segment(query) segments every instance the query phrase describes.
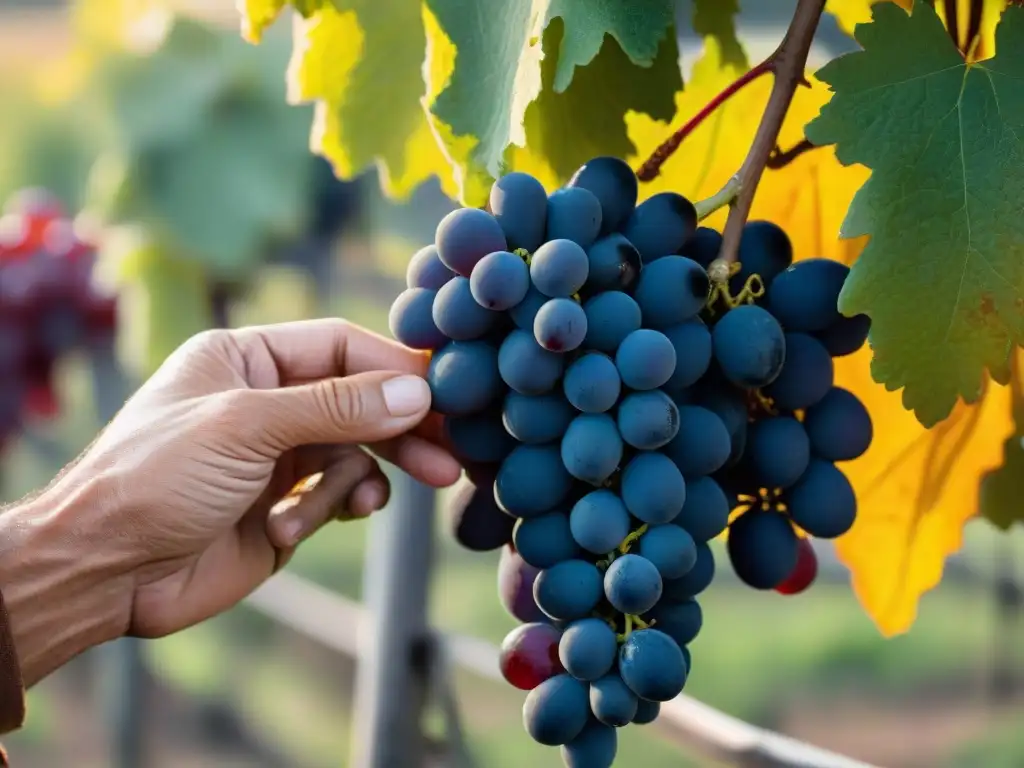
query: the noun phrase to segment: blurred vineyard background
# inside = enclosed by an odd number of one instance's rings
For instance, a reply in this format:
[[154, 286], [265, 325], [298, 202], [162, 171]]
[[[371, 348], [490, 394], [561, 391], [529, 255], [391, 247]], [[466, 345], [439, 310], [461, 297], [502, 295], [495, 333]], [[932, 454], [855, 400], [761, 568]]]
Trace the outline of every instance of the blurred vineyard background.
[[[820, 559], [829, 565], [811, 592], [797, 599], [758, 594], [735, 583], [725, 566], [704, 600], [705, 628], [692, 646], [695, 668], [686, 692], [730, 714], [878, 765], [911, 768], [1018, 768], [1024, 764], [1024, 637], [1013, 563], [1024, 550], [1024, 534], [998, 535], [984, 521], [975, 521], [943, 585], [924, 598], [920, 618], [910, 633], [885, 642], [850, 593], [845, 573], [823, 546]], [[161, 257], [114, 271], [123, 297], [117, 367], [129, 386], [146, 374], [168, 348], [204, 325], [244, 325], [337, 314], [384, 332], [390, 300], [403, 288], [407, 255], [432, 238], [433, 227], [452, 205], [429, 185], [403, 205], [382, 200], [372, 172], [355, 184], [338, 184], [318, 159], [306, 155], [309, 112], [284, 106], [282, 47], [265, 45], [242, 55], [279, 59], [248, 70], [277, 74], [261, 86], [281, 105], [270, 121], [270, 136], [245, 135], [233, 156], [185, 166], [198, 174], [237, 174], [262, 141], [286, 146], [275, 159], [295, 166], [265, 204], [289, 207], [278, 230], [228, 208], [222, 227], [242, 227], [250, 240], [221, 241], [219, 232], [184, 245], [166, 228], [197, 219], [184, 200], [190, 179], [172, 184], [153, 172], [119, 190], [107, 212], [118, 226], [130, 225]], [[171, 638], [144, 644], [147, 768], [206, 766], [318, 768], [344, 764], [349, 749], [354, 661], [329, 652], [244, 606], [227, 615]], [[68, 58], [80, 43], [71, 8], [57, 0], [0, 1], [0, 198], [25, 185], [47, 185], [72, 211], [105, 195], [97, 192], [117, 134], [87, 108], [99, 102]], [[18, 768], [111, 766], [104, 669], [93, 651], [30, 691], [28, 725], [5, 741]], [[30, 419], [3, 451], [0, 493], [9, 502], [40, 486], [88, 443], [106, 417], [89, 355], [80, 350], [59, 359], [53, 381], [60, 408], [54, 418]], [[497, 554], [473, 555], [457, 548], [441, 529], [429, 611], [437, 627], [498, 642], [514, 624], [497, 602], [494, 588]], [[519, 692], [459, 672], [456, 682], [471, 750], [483, 768], [558, 767], [558, 753], [533, 744], [521, 731]], [[306, 545], [288, 568], [333, 591], [360, 598], [367, 528], [359, 522], [333, 527]], [[648, 729], [632, 728], [621, 735], [621, 762], [653, 768], [706, 765], [681, 742], [673, 743]], [[151, 81], [147, 102], [111, 112], [121, 121], [132, 108], [164, 125], [188, 96], [188, 79], [212, 75], [185, 65]], [[192, 39], [237, 41], [237, 17], [232, 0], [193, 0]], [[740, 17], [753, 54], [778, 39], [793, 3], [773, 0]], [[214, 156], [225, 123], [208, 120], [172, 136], [171, 160]], [[823, 26], [818, 44], [832, 54], [850, 46], [832, 24]], [[135, 158], [144, 169], [153, 161], [144, 145]], [[103, 26], [103, 2], [96, 1], [91, 20]], [[115, 78], [132, 79], [122, 60]], [[684, 39], [684, 64], [696, 42]]]

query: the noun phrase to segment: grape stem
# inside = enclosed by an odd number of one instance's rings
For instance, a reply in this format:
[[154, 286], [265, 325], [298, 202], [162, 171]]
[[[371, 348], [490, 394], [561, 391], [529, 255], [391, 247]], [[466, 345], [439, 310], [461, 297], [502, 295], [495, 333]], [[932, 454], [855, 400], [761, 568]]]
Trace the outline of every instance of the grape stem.
[[734, 176], [729, 181], [720, 191], [709, 197], [703, 200], [698, 201], [694, 204], [697, 214], [698, 221], [702, 221], [720, 209], [730, 204], [734, 200], [740, 189], [740, 183], [738, 177]]
[[713, 282], [722, 283], [728, 279], [728, 266], [736, 261], [740, 236], [749, 214], [752, 201], [762, 174], [778, 146], [778, 136], [797, 87], [808, 84], [804, 74], [805, 65], [819, 20], [824, 10], [825, 0], [799, 0], [783, 40], [770, 56], [741, 76], [717, 95], [696, 115], [659, 146], [636, 172], [640, 181], [650, 181], [657, 177], [663, 164], [671, 157], [686, 137], [730, 98], [745, 86], [767, 73], [772, 73], [774, 80], [772, 90], [749, 151], [740, 169], [717, 194], [701, 202], [698, 212], [706, 211], [705, 216], [727, 204], [731, 206], [723, 234], [722, 251], [708, 269]]
[[799, 0], [792, 20], [781, 43], [769, 58], [774, 78], [773, 87], [750, 149], [738, 173], [740, 189], [730, 208], [724, 229], [722, 246], [718, 257], [709, 267], [709, 275], [714, 282], [722, 282], [728, 279], [728, 266], [737, 260], [739, 243], [743, 228], [747, 220], [755, 193], [763, 172], [778, 142], [778, 137], [797, 87], [807, 84], [804, 70], [819, 20], [824, 10], [825, 0]]
[[636, 174], [640, 181], [647, 182], [657, 177], [663, 164], [672, 156], [685, 139], [730, 98], [751, 82], [774, 70], [773, 57], [769, 57], [742, 75], [724, 89], [711, 100], [693, 117], [676, 131], [652, 153], [650, 157], [637, 169]]
[[784, 168], [800, 156], [809, 151], [819, 148], [819, 145], [812, 144], [808, 139], [804, 138], [788, 149], [784, 150], [777, 145], [772, 151], [766, 164], [766, 168], [774, 170]]

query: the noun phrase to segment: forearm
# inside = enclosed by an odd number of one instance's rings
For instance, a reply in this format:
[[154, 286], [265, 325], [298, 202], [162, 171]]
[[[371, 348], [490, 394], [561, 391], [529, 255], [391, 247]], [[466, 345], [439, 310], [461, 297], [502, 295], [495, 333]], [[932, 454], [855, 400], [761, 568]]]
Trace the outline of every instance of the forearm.
[[40, 496], [9, 508], [0, 515], [0, 584], [24, 684], [28, 688], [88, 648], [120, 636], [126, 626], [131, 594], [115, 541], [106, 536], [102, 523], [104, 503], [95, 487], [68, 489], [58, 486]]

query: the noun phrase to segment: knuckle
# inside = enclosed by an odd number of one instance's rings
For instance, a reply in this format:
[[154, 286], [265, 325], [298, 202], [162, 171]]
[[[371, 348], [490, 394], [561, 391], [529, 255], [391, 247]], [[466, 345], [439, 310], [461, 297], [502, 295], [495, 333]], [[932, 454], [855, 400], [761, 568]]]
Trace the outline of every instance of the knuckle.
[[341, 425], [352, 423], [358, 423], [365, 419], [369, 410], [369, 405], [363, 390], [340, 379], [333, 379], [325, 382], [325, 386], [317, 388], [317, 395], [322, 412], [334, 423]]
[[226, 345], [231, 335], [231, 331], [221, 328], [215, 328], [202, 331], [192, 336], [185, 342], [185, 346], [190, 350], [199, 351], [214, 349], [221, 349]]

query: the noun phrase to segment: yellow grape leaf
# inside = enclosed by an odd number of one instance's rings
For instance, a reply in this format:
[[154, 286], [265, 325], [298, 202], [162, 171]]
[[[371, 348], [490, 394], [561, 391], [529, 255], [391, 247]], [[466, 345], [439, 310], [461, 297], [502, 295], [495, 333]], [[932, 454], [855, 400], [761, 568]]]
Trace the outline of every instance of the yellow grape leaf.
[[851, 531], [836, 541], [838, 555], [851, 571], [854, 592], [883, 634], [889, 636], [907, 631], [915, 620], [920, 596], [940, 583], [946, 558], [961, 548], [963, 525], [979, 511], [979, 480], [1003, 463], [1003, 442], [1013, 434], [1010, 388], [987, 381], [985, 396], [975, 405], [967, 406], [959, 401], [948, 419], [926, 431], [903, 406], [900, 393], [887, 391], [870, 378], [870, 351], [866, 348], [856, 354], [836, 361], [836, 383], [858, 394], [869, 409], [875, 426], [873, 444], [864, 456], [842, 466], [857, 491], [859, 516]]
[[241, 24], [241, 31], [243, 38], [252, 43], [258, 43], [262, 37], [263, 32], [272, 25], [287, 4], [289, 0], [237, 0], [238, 9], [242, 17]]
[[[975, 406], [958, 406], [949, 420], [929, 432], [903, 407], [899, 393], [888, 392], [870, 377], [871, 350], [836, 360], [836, 384], [852, 390], [866, 403], [876, 425], [875, 441], [865, 456], [843, 466], [857, 493], [860, 511], [854, 529], [836, 542], [839, 557], [850, 570], [856, 596], [884, 635], [903, 633], [913, 624], [920, 596], [939, 583], [946, 557], [961, 547], [963, 524], [976, 513], [978, 484], [981, 476], [1002, 463], [1002, 440], [1013, 431], [1007, 388], [990, 383], [985, 399]], [[867, 179], [866, 168], [840, 166], [830, 147], [804, 153], [783, 169], [765, 171], [750, 216], [774, 221], [790, 234], [796, 259], [823, 256], [852, 264], [866, 239], [840, 240], [837, 235], [853, 196]], [[672, 189], [697, 200], [715, 193], [739, 167], [749, 147], [770, 89], [770, 78], [763, 78], [744, 89], [684, 141], [657, 179], [641, 186], [641, 197]], [[722, 67], [719, 49], [713, 40], [705, 40], [705, 56], [696, 64], [686, 91], [677, 97], [678, 124], [682, 124], [743, 71], [737, 67]], [[787, 149], [803, 138], [803, 127], [830, 98], [826, 86], [810, 77], [811, 87], [799, 89], [780, 136], [780, 145]], [[630, 135], [640, 151], [630, 162], [636, 167], [675, 128], [642, 115], [629, 115]], [[721, 211], [704, 223], [721, 228], [726, 214]]]
[[295, 21], [293, 58], [289, 70], [290, 101], [299, 102], [315, 101], [317, 105], [311, 142], [314, 150], [328, 158], [340, 178], [351, 179], [376, 162], [380, 171], [382, 188], [390, 197], [403, 198], [431, 176], [438, 176], [446, 194], [457, 197], [458, 193], [451, 167], [432, 131], [422, 102], [426, 88], [423, 75], [424, 47], [428, 44], [419, 0], [395, 0], [386, 4], [369, 0], [339, 0]]
[[[894, 2], [909, 12], [913, 4], [913, 0], [827, 0], [826, 11], [832, 14], [843, 31], [852, 35], [856, 24], [871, 22], [871, 7], [879, 2]], [[979, 60], [989, 58], [994, 54], [995, 38], [995, 30], [1002, 12], [1008, 6], [1008, 0], [983, 0], [982, 22], [977, 46], [972, 52], [972, 60]], [[962, 37], [966, 36], [970, 11], [971, 0], [958, 0], [957, 7], [958, 28]], [[934, 8], [945, 23], [945, 11], [944, 4], [936, 3]]]

